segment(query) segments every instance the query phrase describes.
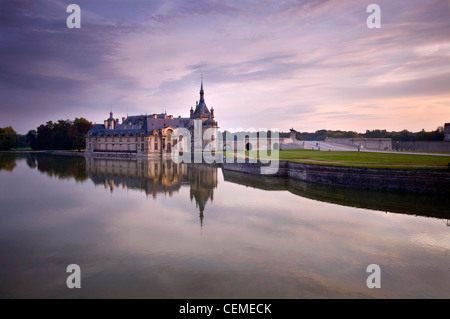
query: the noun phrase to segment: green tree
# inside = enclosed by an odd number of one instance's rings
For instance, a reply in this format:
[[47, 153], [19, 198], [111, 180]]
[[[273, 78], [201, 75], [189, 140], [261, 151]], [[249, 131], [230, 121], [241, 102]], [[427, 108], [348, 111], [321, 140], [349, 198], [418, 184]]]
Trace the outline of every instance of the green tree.
[[37, 131], [35, 130], [30, 130], [26, 135], [26, 144], [34, 150], [37, 146]]
[[93, 126], [91, 122], [90, 122], [84, 118], [76, 118], [68, 132], [69, 137], [72, 141], [73, 147], [79, 150], [77, 151], [81, 151], [81, 149], [86, 147], [86, 141], [85, 136], [87, 133], [92, 127]]
[[4, 128], [0, 128], [0, 150], [9, 150], [12, 148], [17, 147], [18, 143], [18, 136], [17, 134], [11, 126], [9, 126]]
[[68, 134], [70, 127], [74, 124], [69, 120], [58, 120], [58, 122], [54, 123], [53, 127], [51, 131], [51, 138], [50, 149], [57, 149], [59, 150], [72, 149], [75, 147]]
[[51, 143], [51, 132], [53, 125], [54, 124], [50, 121], [45, 125], [41, 125], [37, 128], [36, 149], [41, 150], [50, 149]]
[[[52, 149], [67, 150], [78, 149], [79, 151], [86, 147], [85, 135], [92, 127], [92, 123], [84, 118], [76, 118], [73, 122], [70, 120], [59, 120], [56, 122], [49, 121], [44, 125], [40, 125], [37, 129], [34, 149]], [[34, 132], [30, 131], [27, 135], [30, 143], [34, 140]]]

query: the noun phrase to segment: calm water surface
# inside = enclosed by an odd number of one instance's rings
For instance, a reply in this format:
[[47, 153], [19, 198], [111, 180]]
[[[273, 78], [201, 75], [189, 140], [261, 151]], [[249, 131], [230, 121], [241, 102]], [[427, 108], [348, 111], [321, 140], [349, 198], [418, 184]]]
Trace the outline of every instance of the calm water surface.
[[[144, 161], [95, 160], [76, 157], [0, 155], [0, 298], [55, 298], [389, 298], [450, 298], [450, 203], [448, 198], [385, 193], [328, 187], [279, 178], [265, 178], [223, 171], [217, 167], [202, 165], [176, 165], [170, 162]], [[381, 289], [369, 289], [366, 284], [368, 264], [378, 264], [381, 268]], [[67, 289], [68, 264], [78, 264], [81, 268], [81, 289]]]

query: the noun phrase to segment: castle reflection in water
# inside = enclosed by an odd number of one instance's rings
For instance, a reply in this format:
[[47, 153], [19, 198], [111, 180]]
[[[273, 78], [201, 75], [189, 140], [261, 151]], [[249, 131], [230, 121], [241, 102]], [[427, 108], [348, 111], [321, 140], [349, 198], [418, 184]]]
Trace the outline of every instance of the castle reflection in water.
[[[101, 159], [28, 153], [29, 154], [0, 154], [0, 171], [5, 170], [11, 172], [16, 168], [19, 161], [24, 161], [32, 169], [36, 169], [42, 173], [54, 178], [63, 179], [74, 179], [78, 183], [83, 183], [90, 180], [97, 185], [102, 185], [112, 192], [118, 187], [139, 190], [156, 199], [159, 195], [172, 196], [180, 191], [182, 186], [189, 188], [190, 199], [196, 203], [202, 226], [206, 205], [214, 200], [214, 192], [218, 185], [218, 171], [223, 177], [222, 183], [231, 183], [265, 191], [287, 191], [295, 195], [322, 202], [386, 212], [432, 217], [446, 220], [446, 224], [450, 225], [450, 196], [385, 192], [358, 189], [335, 187], [328, 185], [308, 183], [296, 180], [277, 177], [252, 175], [219, 169], [219, 166], [204, 164], [178, 164], [168, 160], [127, 160]], [[271, 193], [264, 196], [270, 197]]]
[[199, 210], [199, 215], [201, 226], [203, 225], [204, 214], [206, 205], [208, 201], [213, 201], [214, 195], [214, 190], [218, 185], [217, 175], [218, 169], [214, 166], [202, 164], [194, 164], [176, 163], [166, 160], [149, 160], [145, 159], [132, 161], [124, 160], [90, 158], [86, 158], [86, 171], [90, 179], [97, 185], [103, 185], [112, 192], [118, 187], [141, 190], [155, 199], [161, 194], [172, 196], [179, 191], [182, 185], [190, 185], [190, 197], [191, 201], [195, 200], [196, 206]]

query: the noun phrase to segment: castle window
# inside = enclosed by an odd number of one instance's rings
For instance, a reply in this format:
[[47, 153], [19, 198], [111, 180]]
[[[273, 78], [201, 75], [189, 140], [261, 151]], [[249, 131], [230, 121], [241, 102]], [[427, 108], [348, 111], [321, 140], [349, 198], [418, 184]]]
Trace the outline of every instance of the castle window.
[[154, 149], [157, 150], [158, 150], [158, 142], [159, 141], [155, 140]]

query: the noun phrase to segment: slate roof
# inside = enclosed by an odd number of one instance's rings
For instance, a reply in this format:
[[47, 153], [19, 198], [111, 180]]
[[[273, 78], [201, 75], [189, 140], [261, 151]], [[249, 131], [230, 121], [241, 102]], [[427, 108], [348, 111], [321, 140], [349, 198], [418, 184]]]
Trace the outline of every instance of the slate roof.
[[188, 128], [190, 120], [189, 118], [177, 118], [169, 119], [171, 118], [162, 119], [158, 118], [148, 117], [145, 122], [143, 126], [143, 130], [144, 129], [149, 133], [156, 129], [161, 129], [170, 126], [175, 128], [180, 127]]
[[157, 114], [155, 119], [154, 115], [146, 115], [130, 116], [121, 124], [115, 124], [113, 130], [106, 129], [103, 124], [95, 124], [87, 136], [105, 136], [103, 135], [112, 136], [117, 136], [121, 134], [125, 135], [129, 134], [133, 136], [139, 135], [141, 130], [144, 130], [146, 135], [153, 135], [153, 131], [157, 129], [160, 130], [169, 126], [174, 128], [181, 127], [188, 128], [190, 122], [190, 118], [170, 118], [165, 114]]

